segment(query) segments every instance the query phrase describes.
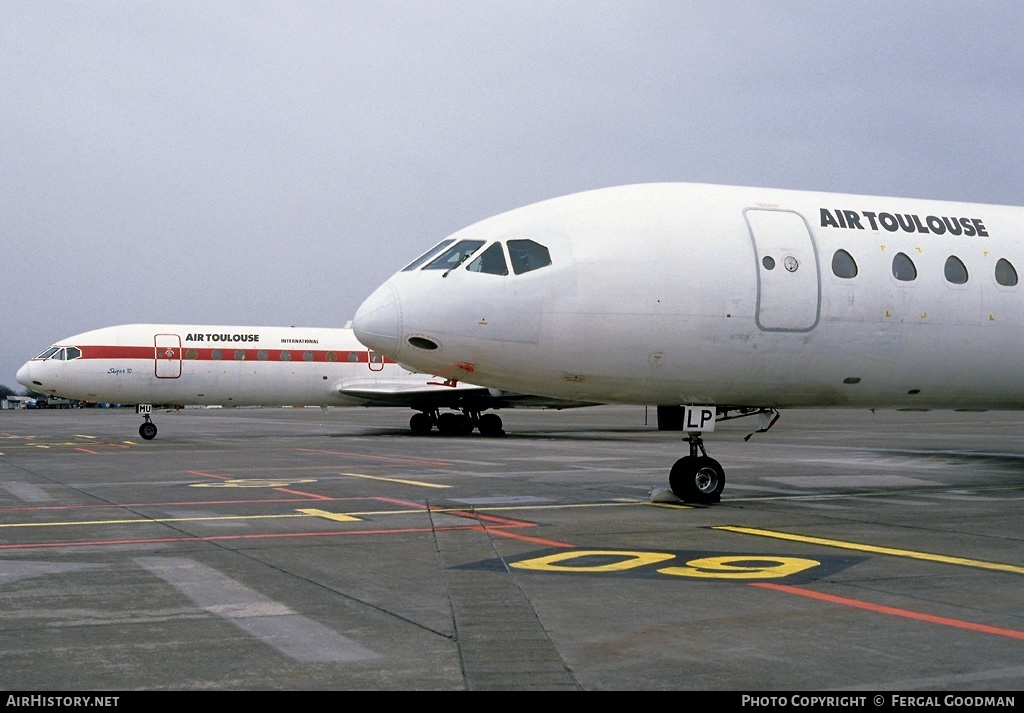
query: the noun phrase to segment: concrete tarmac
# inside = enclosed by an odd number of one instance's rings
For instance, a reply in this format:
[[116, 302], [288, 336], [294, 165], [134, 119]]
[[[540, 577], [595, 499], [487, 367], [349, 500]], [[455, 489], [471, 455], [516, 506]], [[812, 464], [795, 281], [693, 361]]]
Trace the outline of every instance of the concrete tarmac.
[[130, 410], [0, 410], [0, 689], [25, 692], [110, 691], [503, 690], [817, 692], [891, 692], [1013, 692], [1024, 688], [1024, 441], [1024, 413], [786, 411], [770, 431], [743, 438], [758, 427], [754, 418], [725, 422], [706, 438], [707, 449], [725, 468], [727, 482], [721, 503], [698, 508], [666, 501], [669, 468], [688, 450], [679, 433], [656, 430], [653, 409], [613, 406], [559, 411], [504, 410], [505, 437], [412, 437], [406, 409], [219, 409], [153, 413], [160, 434], [150, 442], [138, 438], [139, 417]]

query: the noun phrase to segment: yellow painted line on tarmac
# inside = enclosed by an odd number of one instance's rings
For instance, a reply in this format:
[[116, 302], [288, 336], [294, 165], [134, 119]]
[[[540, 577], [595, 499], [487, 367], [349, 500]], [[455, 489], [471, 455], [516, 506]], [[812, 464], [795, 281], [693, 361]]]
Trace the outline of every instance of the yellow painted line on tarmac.
[[340, 473], [346, 476], [371, 480], [381, 481], [411, 485], [423, 487], [445, 489], [450, 487], [449, 485], [429, 483], [427, 482], [402, 479], [367, 475], [363, 474], [351, 473]]
[[[301, 514], [249, 515], [205, 517], [137, 519], [125, 519], [86, 521], [50, 522], [9, 523], [0, 524], [0, 528], [57, 527], [132, 524], [160, 524], [184, 522], [205, 522], [243, 520], [283, 519], [312, 517], [324, 517], [337, 521], [358, 520], [358, 518], [349, 514], [331, 513], [321, 510], [308, 509], [296, 511]], [[390, 514], [416, 512], [423, 511], [394, 511]]]
[[646, 505], [644, 501], [622, 501], [620, 502], [542, 505], [534, 504], [486, 507], [470, 506], [443, 508], [360, 511], [344, 513], [334, 513], [318, 509], [299, 509], [297, 514], [251, 515], [205, 517], [97, 520], [93, 521], [45, 522], [0, 523], [0, 528], [6, 529], [135, 524], [159, 524], [189, 522], [212, 522], [301, 518], [308, 517], [319, 517], [341, 522], [348, 521], [357, 521], [364, 517], [396, 515], [414, 515], [448, 513], [515, 511], [534, 510], [565, 509]]
[[753, 528], [726, 526], [716, 526], [711, 528], [738, 533], [833, 547], [851, 550], [955, 565], [1020, 574], [1024, 574], [1024, 567], [1013, 565], [901, 549], [884, 547], [780, 532]]
[[332, 513], [327, 511], [316, 509], [299, 509], [298, 512], [317, 517], [325, 518], [329, 520], [342, 522], [355, 521], [359, 521], [359, 518], [349, 515], [341, 513]]

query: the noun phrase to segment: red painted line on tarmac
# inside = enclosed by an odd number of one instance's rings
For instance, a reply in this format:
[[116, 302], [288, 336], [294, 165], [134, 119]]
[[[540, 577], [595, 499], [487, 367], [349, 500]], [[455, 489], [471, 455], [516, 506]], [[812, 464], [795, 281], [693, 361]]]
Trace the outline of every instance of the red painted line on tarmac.
[[529, 522], [514, 520], [498, 516], [489, 515], [470, 511], [462, 511], [448, 510], [447, 514], [479, 520], [483, 522], [512, 526], [534, 526], [537, 524]]
[[421, 502], [410, 501], [402, 499], [387, 497], [380, 497], [374, 499], [384, 502], [401, 505], [420, 510], [425, 510], [430, 507]]
[[790, 586], [770, 583], [751, 583], [752, 586], [794, 594], [818, 600], [911, 619], [933, 623], [986, 633], [990, 633], [1017, 639], [1024, 639], [1024, 631], [996, 627], [915, 612], [862, 601], [815, 592]]
[[468, 510], [454, 510], [446, 508], [433, 508], [426, 504], [419, 502], [387, 497], [375, 497], [374, 500], [407, 506], [415, 509], [424, 510], [431, 510], [451, 515], [490, 522], [498, 524], [513, 526], [536, 526], [536, 523], [526, 521], [514, 520], [504, 517], [475, 512]]
[[380, 456], [364, 454], [315, 449], [296, 448], [296, 450], [302, 452], [349, 456], [359, 458], [421, 464], [424, 465], [431, 465], [448, 466], [453, 465], [449, 462], [431, 461], [416, 459], [397, 457]]
[[495, 536], [527, 542], [543, 546], [548, 546], [558, 548], [574, 548], [576, 545], [541, 538], [531, 537], [512, 532], [508, 532], [487, 527], [485, 531]]

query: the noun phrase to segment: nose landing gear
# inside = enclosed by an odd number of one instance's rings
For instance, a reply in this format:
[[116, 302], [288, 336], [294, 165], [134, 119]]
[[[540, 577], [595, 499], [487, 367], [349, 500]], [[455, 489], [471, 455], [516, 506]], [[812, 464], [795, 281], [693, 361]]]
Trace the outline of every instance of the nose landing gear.
[[151, 418], [152, 404], [137, 404], [135, 413], [143, 415], [144, 423], [139, 426], [139, 433], [142, 438], [146, 440], [152, 440], [157, 434], [157, 426], [152, 422]]
[[[687, 430], [686, 440], [689, 445], [689, 455], [678, 460], [671, 469], [669, 479], [670, 489], [681, 501], [699, 504], [711, 504], [719, 502], [725, 485], [724, 470], [718, 461], [707, 455], [701, 435], [702, 431], [713, 431], [715, 422], [755, 415], [760, 416], [760, 427], [753, 433], [763, 433], [770, 429], [779, 419], [779, 412], [773, 407], [748, 407], [738, 408], [693, 406], [659, 407], [659, 430], [683, 430], [687, 426], [703, 430]], [[749, 440], [751, 433], [743, 439]]]
[[690, 449], [690, 455], [679, 459], [672, 467], [669, 478], [671, 491], [683, 501], [701, 504], [710, 504], [719, 502], [725, 483], [724, 470], [718, 461], [708, 456], [699, 433], [688, 433], [687, 439]]

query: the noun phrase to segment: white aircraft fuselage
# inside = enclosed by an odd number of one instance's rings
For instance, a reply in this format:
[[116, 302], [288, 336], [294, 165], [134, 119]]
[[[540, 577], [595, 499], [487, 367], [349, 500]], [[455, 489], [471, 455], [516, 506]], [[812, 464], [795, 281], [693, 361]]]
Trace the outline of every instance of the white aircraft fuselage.
[[[407, 370], [360, 344], [350, 330], [342, 329], [166, 324], [135, 324], [101, 328], [63, 339], [18, 370], [18, 382], [38, 392], [93, 402], [210, 405], [316, 405], [333, 406], [366, 405], [367, 399], [345, 394], [345, 388], [353, 383], [377, 384], [406, 375]], [[435, 381], [424, 375], [417, 375], [416, 383]]]
[[[146, 405], [297, 406], [385, 406], [417, 409], [409, 425], [415, 433], [426, 433], [436, 426], [445, 434], [465, 434], [476, 428], [488, 435], [501, 434], [501, 421], [496, 414], [479, 415], [483, 410], [506, 407], [561, 408], [586, 405], [500, 392], [410, 371], [359, 343], [350, 328], [318, 328], [168, 324], [129, 324], [98, 329], [64, 338], [22, 366], [16, 375], [19, 382], [31, 390], [48, 395], [93, 402]], [[140, 434], [147, 439], [156, 435], [147, 411]], [[445, 407], [461, 413], [439, 413]]]
[[703, 404], [717, 409], [819, 407], [1024, 409], [1024, 291], [1016, 272], [1024, 266], [1024, 209], [1010, 206], [699, 184], [666, 183], [620, 186], [564, 196], [513, 210], [467, 227], [378, 288], [358, 310], [352, 325], [360, 342], [416, 371], [469, 375], [480, 385], [574, 400], [664, 406]]
[[[483, 241], [474, 257], [495, 241], [531, 240], [549, 249], [550, 265], [519, 274], [491, 274], [467, 269], [472, 257], [450, 272], [420, 269], [398, 272], [364, 302], [352, 324], [361, 342], [410, 368], [434, 373], [470, 364], [473, 383], [573, 399], [648, 405], [703, 403], [734, 406], [1024, 408], [1024, 364], [1018, 352], [1024, 341], [1023, 287], [1006, 277], [1007, 267], [1024, 267], [1024, 209], [1004, 206], [688, 184], [647, 184], [596, 190], [538, 203], [485, 220], [452, 235], [450, 239]], [[916, 280], [897, 279], [892, 268], [907, 269], [901, 254], [914, 264]], [[853, 259], [856, 275], [842, 265], [833, 270], [833, 259], [840, 250]], [[966, 281], [959, 281], [951, 256], [966, 268]]]

